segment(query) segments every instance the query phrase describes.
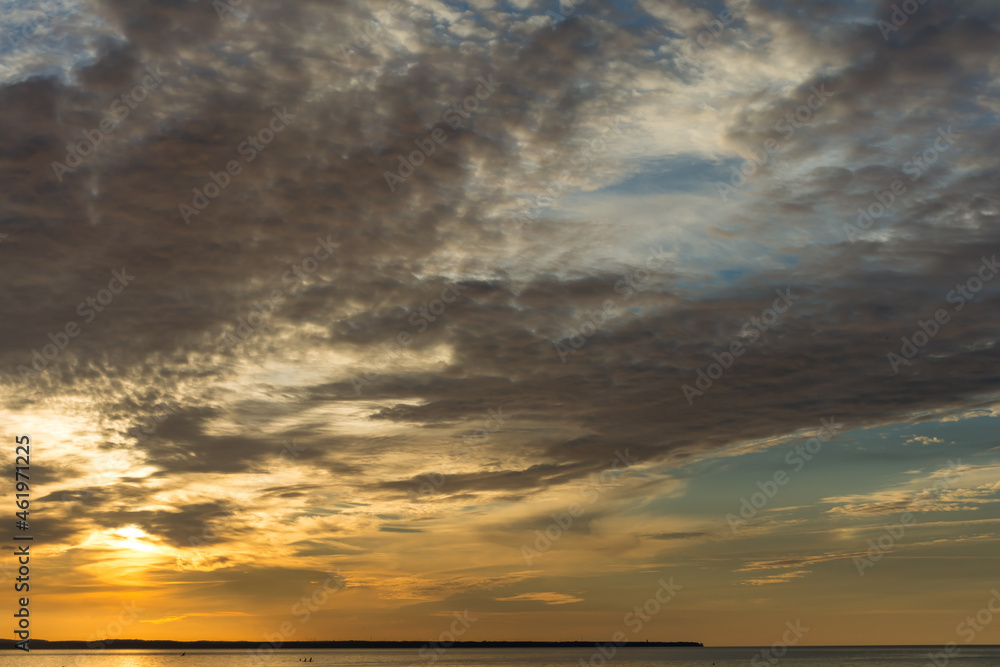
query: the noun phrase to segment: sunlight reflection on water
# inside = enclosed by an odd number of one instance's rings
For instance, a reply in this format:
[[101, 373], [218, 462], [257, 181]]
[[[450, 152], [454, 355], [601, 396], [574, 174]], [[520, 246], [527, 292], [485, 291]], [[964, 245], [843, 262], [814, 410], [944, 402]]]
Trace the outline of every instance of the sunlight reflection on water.
[[[583, 667], [652, 667], [660, 665], [680, 667], [749, 667], [760, 648], [642, 648], [620, 649], [612, 660], [605, 662], [600, 654], [591, 649], [566, 648], [562, 649], [455, 649], [444, 651], [433, 663], [429, 654], [422, 656], [414, 649], [326, 650], [280, 650], [257, 661], [244, 650], [193, 650], [182, 657], [180, 650], [31, 651], [28, 655], [17, 650], [0, 655], [0, 667], [24, 667], [26, 661], [31, 661], [29, 667], [302, 667], [301, 657], [312, 657], [311, 667], [383, 665], [389, 667], [473, 666], [478, 667]], [[928, 653], [940, 652], [940, 647], [915, 647], [911, 648], [794, 648], [769, 667], [922, 667], [929, 662]], [[1000, 664], [1000, 647], [962, 647], [961, 654], [951, 659], [949, 667], [995, 667]], [[758, 658], [756, 664], [760, 667], [769, 666], [768, 661]]]

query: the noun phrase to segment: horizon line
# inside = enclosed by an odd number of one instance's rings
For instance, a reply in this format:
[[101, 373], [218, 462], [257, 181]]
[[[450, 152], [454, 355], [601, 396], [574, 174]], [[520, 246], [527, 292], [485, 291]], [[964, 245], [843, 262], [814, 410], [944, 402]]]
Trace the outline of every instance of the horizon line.
[[[326, 639], [286, 641], [277, 646], [272, 646], [272, 642], [252, 640], [190, 640], [168, 639], [141, 639], [129, 638], [90, 640], [63, 639], [55, 640], [32, 638], [31, 642], [52, 643], [105, 644], [104, 647], [89, 650], [128, 650], [136, 647], [121, 647], [122, 643], [136, 643], [205, 644], [209, 643], [222, 644], [244, 644], [252, 646], [268, 646], [275, 650], [286, 650], [294, 648], [306, 648], [299, 645], [308, 644], [338, 644], [353, 643], [376, 644], [427, 644], [435, 640], [400, 640]], [[637, 646], [692, 648], [743, 648], [750, 649], [767, 647], [767, 645], [706, 645], [701, 642], [681, 640], [641, 640], [624, 642], [621, 646]], [[466, 644], [470, 645], [493, 644], [559, 644], [563, 645], [596, 644], [607, 644], [608, 640], [511, 640], [489, 639], [487, 640], [466, 640], [453, 642], [450, 647]], [[803, 644], [787, 647], [791, 649], [834, 648], [938, 648], [949, 642], [924, 644], [825, 644], [809, 645]], [[0, 650], [13, 647], [20, 640], [12, 639], [0, 639]], [[970, 643], [963, 646], [982, 647], [1000, 647], [1000, 643], [984, 644]]]

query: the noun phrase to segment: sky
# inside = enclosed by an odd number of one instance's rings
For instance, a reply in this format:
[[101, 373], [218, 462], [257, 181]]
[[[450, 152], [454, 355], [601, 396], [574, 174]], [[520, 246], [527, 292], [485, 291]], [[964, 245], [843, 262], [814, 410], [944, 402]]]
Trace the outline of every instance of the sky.
[[[0, 313], [0, 418], [13, 465], [15, 436], [30, 437], [31, 636], [50, 639], [413, 640], [607, 640], [620, 630], [630, 639], [759, 646], [781, 641], [792, 624], [799, 645], [1000, 643], [1000, 623], [983, 622], [995, 592], [1000, 490], [998, 335], [1000, 5], [983, 0], [910, 2], [605, 0], [331, 1], [207, 0], [45, 0], [0, 3]], [[17, 563], [7, 555], [1, 576], [11, 585]], [[6, 475], [1, 491], [13, 506], [14, 480]]]

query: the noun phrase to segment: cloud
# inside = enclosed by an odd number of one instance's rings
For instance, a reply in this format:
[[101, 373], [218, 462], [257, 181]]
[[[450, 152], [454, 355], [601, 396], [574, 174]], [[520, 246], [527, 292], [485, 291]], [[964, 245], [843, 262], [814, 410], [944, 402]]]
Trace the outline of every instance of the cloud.
[[770, 575], [758, 578], [745, 580], [742, 585], [759, 586], [786, 583], [794, 579], [802, 577], [809, 573], [809, 570], [801, 570], [799, 571], [787, 572], [774, 575]]
[[161, 624], [174, 622], [182, 620], [186, 618], [205, 617], [213, 618], [225, 616], [234, 616], [239, 617], [250, 616], [250, 614], [243, 612], [223, 612], [201, 613], [194, 612], [176, 616], [172, 616], [155, 619], [136, 619], [141, 623]]
[[908, 439], [904, 442], [904, 445], [915, 443], [918, 443], [927, 446], [933, 444], [941, 444], [945, 441], [938, 437], [919, 436], [915, 436]]
[[566, 594], [551, 592], [540, 592], [538, 593], [526, 593], [514, 596], [502, 598], [495, 598], [499, 601], [535, 601], [542, 602], [547, 605], [558, 605], [582, 602], [583, 598], [578, 597]]
[[835, 506], [824, 511], [828, 514], [847, 516], [876, 516], [895, 513], [941, 511], [947, 512], [976, 511], [996, 501], [998, 486], [995, 480], [996, 464], [977, 465], [963, 464], [958, 461], [924, 475], [923, 478], [915, 477], [895, 488], [865, 493], [823, 498], [819, 503]]
[[860, 554], [854, 553], [821, 553], [815, 555], [791, 557], [780, 559], [774, 559], [750, 562], [736, 571], [740, 572], [773, 569], [782, 569], [794, 567], [800, 567], [825, 562], [852, 558]]

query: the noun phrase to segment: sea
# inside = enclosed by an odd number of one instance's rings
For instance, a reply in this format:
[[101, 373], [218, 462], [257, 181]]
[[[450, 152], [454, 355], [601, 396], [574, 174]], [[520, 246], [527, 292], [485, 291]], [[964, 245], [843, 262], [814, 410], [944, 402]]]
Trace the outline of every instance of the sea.
[[360, 666], [383, 667], [656, 667], [1000, 667], [1000, 646], [962, 646], [957, 654], [945, 655], [941, 646], [918, 647], [792, 647], [780, 658], [762, 653], [763, 648], [619, 648], [610, 660], [595, 649], [570, 648], [522, 649], [448, 649], [437, 655], [426, 653], [422, 656], [415, 649], [311, 650], [280, 650], [256, 660], [244, 650], [193, 650], [182, 656], [180, 650], [101, 650], [85, 651], [61, 650], [4, 651], [0, 656], [0, 667], [306, 667], [333, 667]]

